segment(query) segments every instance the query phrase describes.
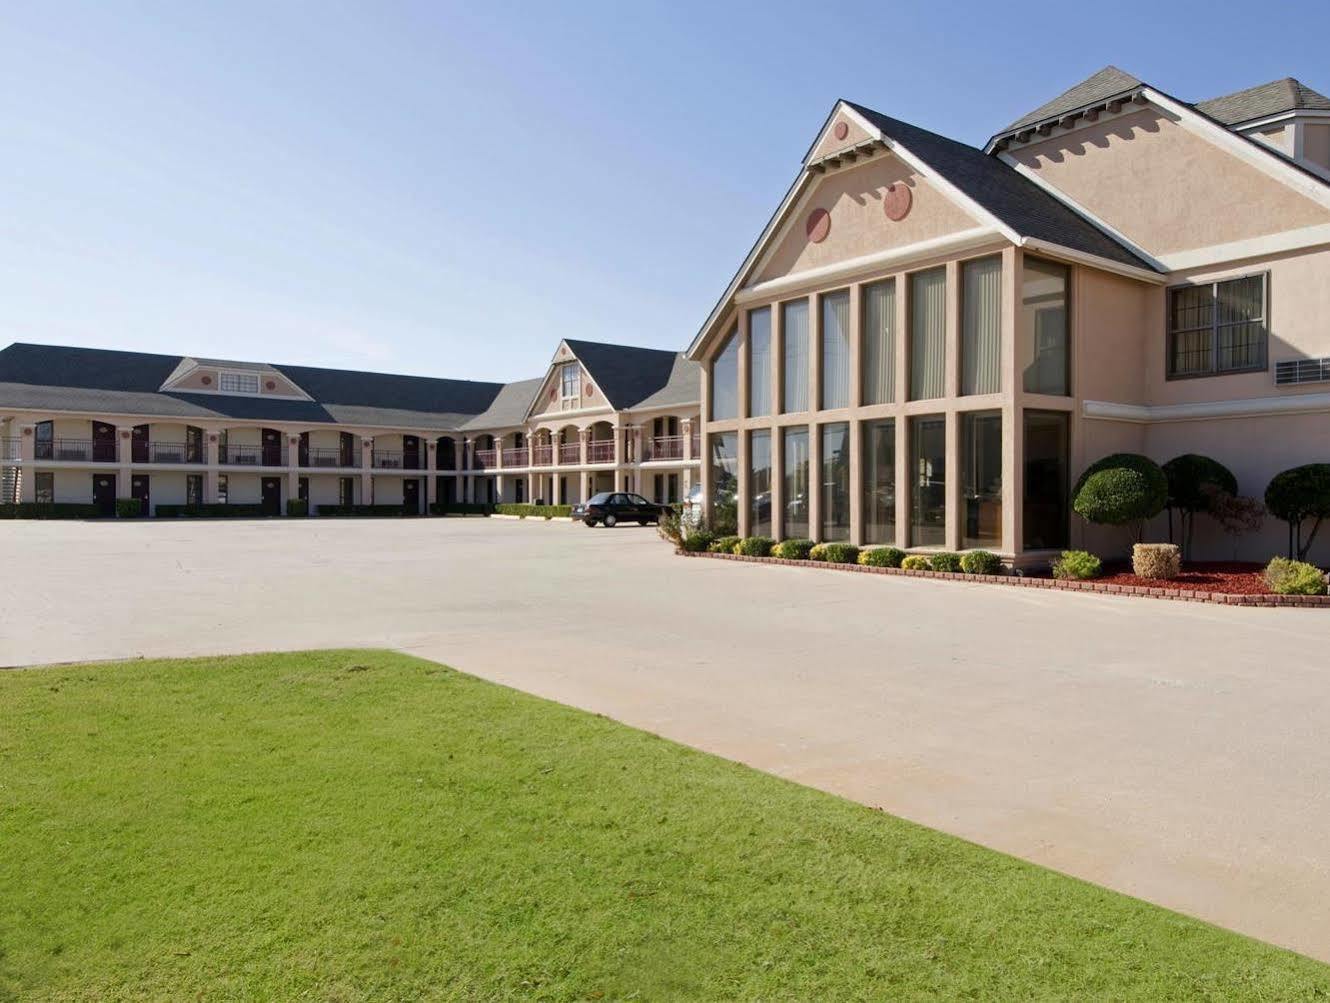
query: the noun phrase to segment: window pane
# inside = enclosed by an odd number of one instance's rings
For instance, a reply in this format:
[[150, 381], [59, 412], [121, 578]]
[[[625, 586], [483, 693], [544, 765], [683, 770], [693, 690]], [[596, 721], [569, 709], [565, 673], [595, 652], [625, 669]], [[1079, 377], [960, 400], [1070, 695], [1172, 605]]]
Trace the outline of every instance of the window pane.
[[863, 427], [863, 448], [862, 482], [865, 541], [869, 543], [895, 544], [895, 425], [892, 419], [865, 423]]
[[945, 546], [945, 419], [941, 416], [929, 416], [910, 419], [911, 457], [911, 481], [910, 546]]
[[1264, 364], [1265, 327], [1264, 322], [1264, 277], [1258, 275], [1218, 283], [1216, 301], [1216, 319], [1218, 326], [1216, 342], [1216, 366], [1220, 371], [1259, 368]]
[[1023, 543], [1025, 549], [1060, 549], [1068, 546], [1068, 469], [1069, 415], [1059, 412], [1024, 411], [1024, 458]]
[[771, 433], [767, 431], [752, 431], [749, 440], [749, 459], [750, 463], [748, 492], [749, 504], [749, 536], [770, 536], [772, 531], [771, 514]]
[[850, 529], [850, 503], [849, 480], [850, 452], [849, 427], [847, 423], [837, 423], [822, 426], [821, 540], [826, 541], [848, 541]]
[[1207, 285], [1171, 289], [1169, 295], [1169, 375], [1189, 375], [1213, 371], [1212, 344], [1214, 333], [1214, 300], [1212, 286]]
[[809, 534], [809, 445], [807, 428], [788, 428], [783, 431], [783, 515], [782, 538], [797, 539], [807, 538]]
[[980, 394], [1001, 392], [1000, 354], [1001, 347], [1002, 264], [999, 256], [966, 262], [962, 265], [962, 394]]
[[713, 493], [712, 514], [712, 529], [719, 534], [732, 534], [737, 532], [737, 501], [738, 477], [737, 432], [710, 434], [711, 489]]
[[808, 383], [809, 345], [808, 300], [797, 300], [782, 304], [782, 332], [784, 357], [782, 411], [786, 413], [808, 411]]
[[910, 305], [911, 319], [910, 363], [910, 395], [912, 400], [937, 398], [943, 396], [945, 389], [945, 350], [946, 278], [945, 269], [939, 268], [911, 275]]
[[848, 291], [840, 291], [822, 296], [822, 366], [821, 373], [822, 389], [821, 404], [822, 410], [849, 407], [850, 358], [850, 304]]
[[749, 416], [764, 416], [771, 414], [771, 387], [772, 381], [771, 358], [771, 314], [769, 307], [750, 312], [748, 317], [749, 323]]
[[863, 403], [867, 405], [893, 402], [895, 385], [895, 317], [896, 311], [895, 282], [890, 280], [865, 286], [862, 316], [863, 330], [862, 339]]
[[735, 419], [738, 415], [738, 340], [733, 330], [727, 338], [723, 348], [712, 364], [710, 393], [711, 399], [711, 420]]
[[1000, 549], [1002, 541], [1002, 423], [1000, 411], [961, 414], [961, 461], [963, 465], [963, 510], [962, 547]]
[[1023, 372], [1023, 385], [1026, 392], [1056, 395], [1069, 395], [1069, 372], [1067, 294], [1069, 271], [1065, 266], [1026, 256], [1023, 263], [1022, 302], [1018, 342], [1023, 356], [1017, 361]]

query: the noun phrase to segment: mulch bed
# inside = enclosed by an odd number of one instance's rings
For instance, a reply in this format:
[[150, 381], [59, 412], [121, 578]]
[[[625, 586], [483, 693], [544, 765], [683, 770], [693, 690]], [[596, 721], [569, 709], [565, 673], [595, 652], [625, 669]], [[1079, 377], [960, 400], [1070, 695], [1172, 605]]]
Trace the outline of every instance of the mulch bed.
[[1132, 573], [1128, 565], [1107, 565], [1105, 574], [1095, 580], [1107, 584], [1147, 587], [1157, 587], [1204, 592], [1244, 595], [1261, 595], [1272, 594], [1263, 580], [1263, 565], [1241, 562], [1187, 562], [1179, 576], [1166, 583], [1142, 578]]

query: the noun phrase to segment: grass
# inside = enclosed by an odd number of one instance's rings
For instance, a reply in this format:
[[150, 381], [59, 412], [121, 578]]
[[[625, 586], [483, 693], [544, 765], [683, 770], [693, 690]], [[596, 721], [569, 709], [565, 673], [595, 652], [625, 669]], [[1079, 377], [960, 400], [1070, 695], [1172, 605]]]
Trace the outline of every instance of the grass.
[[799, 999], [910, 998], [1303, 999], [1330, 994], [1330, 970], [1313, 961], [613, 723], [401, 655], [353, 651], [78, 666], [0, 673], [0, 998], [276, 998]]

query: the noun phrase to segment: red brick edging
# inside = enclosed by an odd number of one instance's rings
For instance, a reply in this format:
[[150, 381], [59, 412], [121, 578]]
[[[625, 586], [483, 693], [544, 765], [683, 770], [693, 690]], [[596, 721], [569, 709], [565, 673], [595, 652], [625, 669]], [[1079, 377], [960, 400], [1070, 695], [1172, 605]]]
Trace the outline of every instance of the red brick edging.
[[1006, 586], [1088, 592], [1233, 606], [1260, 607], [1295, 607], [1330, 608], [1330, 596], [1306, 596], [1263, 594], [1238, 594], [1207, 592], [1175, 588], [1111, 584], [1092, 581], [1064, 580], [1006, 575], [987, 575], [866, 566], [728, 554], [675, 550], [680, 556], [752, 563], [794, 566], [872, 574], [906, 576], [975, 582]]

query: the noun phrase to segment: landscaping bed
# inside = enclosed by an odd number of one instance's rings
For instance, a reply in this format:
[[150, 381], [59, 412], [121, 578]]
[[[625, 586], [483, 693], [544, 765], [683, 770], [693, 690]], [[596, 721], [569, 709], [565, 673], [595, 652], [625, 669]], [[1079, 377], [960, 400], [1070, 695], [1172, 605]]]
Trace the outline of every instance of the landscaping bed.
[[[1264, 578], [1262, 565], [1242, 562], [1186, 562], [1179, 575], [1167, 582], [1167, 587], [1182, 590], [1237, 595], [1273, 595]], [[1161, 583], [1137, 576], [1125, 565], [1108, 565], [1105, 574], [1096, 580], [1107, 584], [1142, 587], [1158, 587]]]
[[1330, 996], [1330, 969], [1316, 961], [610, 721], [402, 655], [372, 651], [331, 651], [188, 660], [62, 666], [0, 673], [0, 847], [0, 999], [972, 999], [1309, 999]]

